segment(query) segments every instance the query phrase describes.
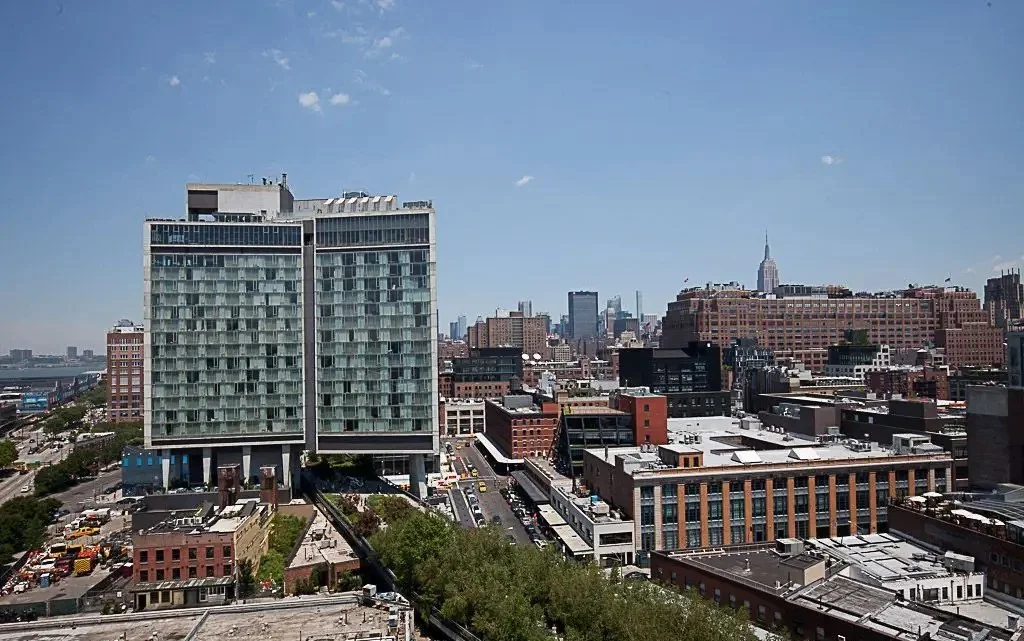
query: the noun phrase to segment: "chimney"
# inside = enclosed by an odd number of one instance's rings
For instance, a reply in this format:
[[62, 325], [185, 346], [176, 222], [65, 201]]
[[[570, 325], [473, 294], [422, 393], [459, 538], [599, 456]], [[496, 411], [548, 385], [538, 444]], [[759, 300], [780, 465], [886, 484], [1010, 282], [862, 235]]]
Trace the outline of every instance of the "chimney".
[[278, 491], [276, 473], [276, 466], [264, 466], [260, 468], [260, 492], [259, 497], [260, 503], [272, 505], [275, 510], [278, 505]]
[[240, 493], [240, 465], [229, 465], [219, 466], [217, 470], [219, 505], [221, 509], [236, 502]]
[[281, 177], [281, 185], [283, 188], [287, 188], [287, 174], [286, 172], [282, 172]]

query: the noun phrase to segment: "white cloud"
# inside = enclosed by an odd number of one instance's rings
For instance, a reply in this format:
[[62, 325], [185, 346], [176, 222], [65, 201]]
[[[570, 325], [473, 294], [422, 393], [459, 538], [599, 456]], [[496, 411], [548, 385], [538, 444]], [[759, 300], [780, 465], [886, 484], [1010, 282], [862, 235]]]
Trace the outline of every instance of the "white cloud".
[[299, 94], [298, 99], [299, 104], [304, 107], [318, 112], [321, 111], [320, 99], [318, 95], [314, 90], [309, 92]]
[[215, 52], [206, 52], [203, 54], [204, 62], [207, 64], [215, 64], [216, 60], [216, 56]]
[[470, 60], [465, 63], [465, 69], [470, 71], [474, 71], [483, 68], [483, 64], [473, 60]]
[[408, 179], [408, 182], [410, 185], [415, 183], [417, 177], [415, 172], [410, 172]]
[[[371, 45], [364, 52], [367, 57], [373, 57], [381, 54], [384, 50], [389, 49], [395, 45], [398, 40], [404, 38], [407, 33], [404, 27], [399, 26], [390, 30], [387, 35], [374, 39]], [[398, 54], [393, 54], [391, 59], [399, 59], [394, 57]]]
[[968, 267], [965, 271], [965, 273], [969, 274], [974, 273], [974, 268], [972, 267]]
[[181, 81], [178, 75], [173, 75], [169, 78], [168, 82], [172, 87], [176, 87], [180, 85]]
[[525, 175], [515, 182], [515, 187], [522, 187], [534, 180], [534, 177], [530, 175]]
[[830, 155], [825, 155], [820, 158], [823, 165], [829, 166], [841, 164], [843, 161], [843, 159], [839, 157]]
[[290, 70], [290, 60], [280, 49], [271, 49], [263, 52], [263, 56], [272, 58], [277, 65], [286, 70]]
[[390, 57], [390, 60], [397, 61], [401, 61], [405, 60], [405, 58], [396, 52], [393, 52]]
[[377, 6], [383, 11], [389, 10], [393, 8], [395, 4], [395, 0], [376, 0]]
[[337, 93], [332, 95], [330, 99], [330, 104], [338, 106], [350, 104], [350, 95], [343, 93]]
[[334, 8], [334, 9], [338, 11], [342, 11], [343, 10], [345, 5], [343, 4], [345, 3], [340, 0], [331, 0], [331, 4]]
[[313, 19], [311, 18], [313, 18], [317, 15], [315, 11], [308, 11], [306, 14], [307, 18]]
[[376, 39], [373, 44], [373, 49], [383, 49], [392, 47], [393, 42], [392, 38], [389, 36], [384, 36], [384, 37]]
[[[1024, 254], [1018, 258], [1011, 260], [1001, 260], [992, 265], [992, 271], [997, 273], [1024, 268]], [[997, 259], [1002, 257], [996, 256]]]
[[356, 69], [354, 73], [354, 82], [357, 84], [363, 84], [367, 81], [367, 76], [366, 72], [360, 69]]

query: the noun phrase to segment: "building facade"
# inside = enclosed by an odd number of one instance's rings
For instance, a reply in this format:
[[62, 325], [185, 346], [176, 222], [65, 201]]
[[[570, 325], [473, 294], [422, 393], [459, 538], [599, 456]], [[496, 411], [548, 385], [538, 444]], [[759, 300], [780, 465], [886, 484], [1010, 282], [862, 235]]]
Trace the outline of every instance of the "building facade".
[[759, 266], [757, 277], [757, 287], [759, 292], [772, 293], [781, 283], [778, 268], [775, 262], [771, 257], [767, 234], [766, 232], [764, 253], [764, 257]]
[[723, 429], [720, 424], [733, 419], [687, 419], [682, 430], [670, 429], [673, 442], [668, 445], [585, 450], [583, 475], [588, 488], [636, 522], [639, 560], [652, 550], [695, 548], [819, 536], [846, 536], [852, 532], [873, 533], [886, 530], [886, 508], [890, 496], [918, 495], [945, 488], [952, 459], [944, 452], [895, 454], [892, 448], [869, 444], [823, 443], [791, 434], [740, 427], [739, 423]]
[[667, 398], [669, 417], [676, 418], [695, 416], [729, 416], [731, 412], [731, 397], [728, 390], [723, 391], [722, 380], [721, 355], [717, 345], [693, 342], [682, 348], [672, 349], [635, 348], [619, 350], [619, 384], [624, 387], [644, 387]]
[[487, 428], [487, 440], [500, 450], [503, 455], [511, 459], [520, 460], [529, 456], [550, 458], [553, 451], [560, 412], [558, 404], [554, 402], [546, 402], [539, 405], [534, 403], [532, 397], [524, 395], [513, 395], [485, 401], [485, 421]]
[[294, 200], [284, 176], [278, 185], [187, 185], [188, 217], [186, 221], [148, 220], [144, 229], [145, 374], [145, 445], [163, 450], [165, 470], [173, 451], [201, 456], [206, 484], [220, 453], [240, 454], [244, 478], [251, 478], [256, 465], [279, 465], [284, 483], [291, 483], [301, 450], [335, 453], [408, 455], [412, 471], [423, 471], [423, 456], [438, 452], [438, 397], [434, 209], [428, 201], [397, 204], [397, 197], [348, 192], [342, 198]]
[[575, 340], [593, 338], [598, 336], [598, 293], [593, 291], [576, 291], [568, 293], [568, 329], [567, 336]]
[[547, 335], [545, 327], [545, 319], [526, 315], [520, 312], [509, 312], [507, 316], [493, 317], [477, 323], [467, 329], [467, 338], [470, 348], [482, 348], [515, 347], [519, 349], [520, 354], [539, 355], [538, 360], [548, 357]]
[[988, 279], [984, 288], [984, 307], [997, 327], [1005, 330], [1021, 324], [1024, 319], [1024, 286], [1021, 282], [1019, 269], [1004, 273], [997, 277]]
[[1024, 430], [1020, 429], [1024, 421], [1024, 389], [989, 386], [973, 386], [967, 388], [967, 430], [969, 474], [971, 486], [988, 491], [1003, 483], [1024, 484]]
[[444, 406], [445, 419], [444, 428], [446, 435], [450, 437], [463, 437], [486, 431], [485, 405], [483, 400], [450, 399], [445, 401]]
[[886, 369], [891, 365], [891, 353], [888, 345], [865, 345], [844, 344], [829, 346], [825, 371], [826, 375], [833, 376], [844, 376], [865, 379], [868, 372]]
[[107, 363], [107, 418], [110, 422], [143, 421], [144, 393], [144, 347], [145, 331], [143, 327], [127, 320], [122, 320], [107, 332], [106, 341]]

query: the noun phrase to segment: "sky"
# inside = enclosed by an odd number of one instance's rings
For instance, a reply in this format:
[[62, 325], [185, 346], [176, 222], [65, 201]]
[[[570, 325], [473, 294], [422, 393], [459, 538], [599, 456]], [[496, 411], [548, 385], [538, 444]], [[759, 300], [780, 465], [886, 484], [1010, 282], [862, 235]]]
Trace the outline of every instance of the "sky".
[[1024, 262], [1023, 120], [1024, 2], [1003, 0], [620, 2], [361, 0], [177, 0], [173, 2], [43, 0], [0, 3], [0, 49], [2, 170], [8, 185], [0, 199], [0, 347], [62, 353], [66, 345], [102, 349], [105, 329], [121, 318], [142, 319], [142, 220], [182, 216], [186, 181], [241, 182], [286, 172], [295, 197], [331, 197], [352, 189], [398, 194], [401, 200], [432, 199], [436, 209], [440, 329], [461, 314], [473, 319], [530, 298], [534, 312], [565, 313], [567, 290], [598, 290], [601, 302], [617, 293], [631, 312], [637, 289], [644, 291], [644, 312], [660, 314], [683, 286], [734, 280], [753, 288], [767, 228], [783, 283], [842, 283], [860, 291], [951, 281], [979, 291], [987, 277]]

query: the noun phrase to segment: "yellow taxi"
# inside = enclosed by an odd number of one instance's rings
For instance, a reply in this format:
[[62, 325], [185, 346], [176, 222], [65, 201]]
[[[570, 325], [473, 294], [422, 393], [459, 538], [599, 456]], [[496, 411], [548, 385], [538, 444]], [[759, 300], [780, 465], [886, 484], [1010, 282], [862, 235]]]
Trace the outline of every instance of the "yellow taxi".
[[471, 475], [475, 478], [479, 476], [479, 470], [474, 468], [471, 473]]
[[478, 485], [478, 491], [484, 494], [487, 490], [487, 484], [481, 481]]

